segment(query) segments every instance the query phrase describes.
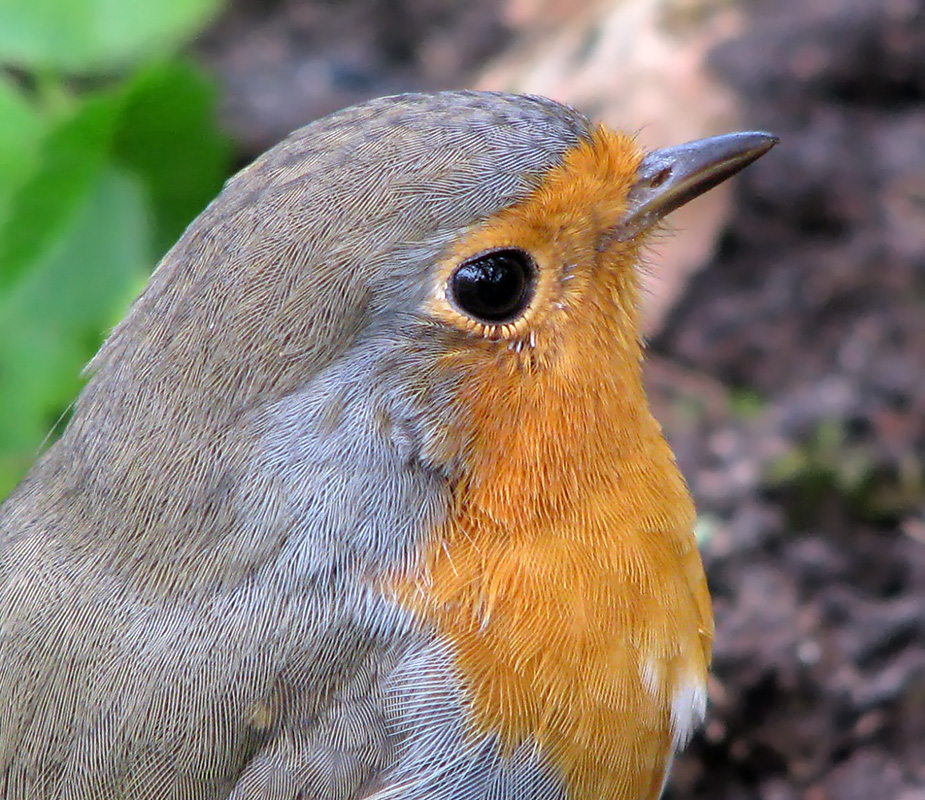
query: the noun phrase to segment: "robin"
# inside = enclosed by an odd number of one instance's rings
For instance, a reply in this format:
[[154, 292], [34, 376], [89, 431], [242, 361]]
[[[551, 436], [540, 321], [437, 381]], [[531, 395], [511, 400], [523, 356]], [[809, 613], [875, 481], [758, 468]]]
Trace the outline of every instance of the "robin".
[[663, 216], [765, 153], [776, 140], [764, 132], [731, 134], [645, 154], [636, 142], [545, 98], [457, 91], [381, 99], [336, 113], [293, 134], [236, 176], [184, 234], [94, 359], [69, 425], [0, 509], [0, 794], [3, 798], [415, 800], [649, 800], [659, 797], [670, 761], [703, 717], [713, 627], [707, 587], [692, 532], [693, 503], [642, 391], [638, 310], [640, 251]]

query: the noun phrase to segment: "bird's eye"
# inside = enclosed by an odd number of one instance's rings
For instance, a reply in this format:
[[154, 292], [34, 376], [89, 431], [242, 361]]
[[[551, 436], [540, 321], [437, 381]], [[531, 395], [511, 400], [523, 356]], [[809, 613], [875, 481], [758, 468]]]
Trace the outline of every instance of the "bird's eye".
[[459, 310], [481, 322], [495, 324], [510, 322], [520, 315], [529, 303], [533, 293], [535, 278], [535, 268], [531, 257], [521, 249], [499, 249], [478, 255], [463, 262], [452, 275], [449, 281], [449, 297]]

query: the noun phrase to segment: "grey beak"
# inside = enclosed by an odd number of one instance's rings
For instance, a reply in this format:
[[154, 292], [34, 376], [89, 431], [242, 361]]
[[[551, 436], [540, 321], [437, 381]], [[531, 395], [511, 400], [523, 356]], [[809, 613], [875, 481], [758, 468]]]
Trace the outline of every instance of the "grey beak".
[[779, 141], [776, 136], [763, 132], [738, 132], [704, 139], [652, 152], [644, 158], [637, 172], [637, 180], [630, 192], [628, 208], [623, 218], [613, 229], [611, 240], [626, 241], [652, 226], [670, 212], [729, 178], [770, 150]]

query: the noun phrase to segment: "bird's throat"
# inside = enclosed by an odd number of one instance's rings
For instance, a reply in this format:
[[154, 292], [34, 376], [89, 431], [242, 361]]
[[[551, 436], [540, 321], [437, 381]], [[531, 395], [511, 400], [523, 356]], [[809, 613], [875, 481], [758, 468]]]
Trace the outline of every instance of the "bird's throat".
[[398, 597], [450, 641], [470, 697], [475, 727], [497, 735], [510, 750], [531, 739], [562, 772], [573, 798], [657, 798], [672, 745], [672, 701], [687, 685], [704, 681], [712, 626], [706, 589], [692, 534], [693, 507], [657, 423], [650, 417], [641, 388], [617, 376], [584, 405], [562, 387], [512, 379], [507, 388], [496, 373], [488, 385], [474, 386], [463, 399], [474, 422], [471, 469], [455, 488], [452, 514], [430, 540], [421, 572], [402, 581]]

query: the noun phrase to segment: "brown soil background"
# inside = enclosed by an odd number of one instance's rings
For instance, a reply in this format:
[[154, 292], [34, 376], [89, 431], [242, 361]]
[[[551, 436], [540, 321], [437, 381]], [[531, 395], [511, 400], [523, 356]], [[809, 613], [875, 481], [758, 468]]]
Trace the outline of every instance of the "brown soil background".
[[[707, 800], [876, 800], [925, 798], [925, 280], [925, 2], [921, 0], [750, 0], [742, 33], [713, 50], [710, 65], [738, 93], [746, 127], [770, 129], [782, 137], [780, 147], [746, 171], [736, 185], [734, 209], [714, 258], [690, 283], [651, 346], [650, 394], [699, 503], [718, 629], [708, 725], [676, 763], [671, 797]], [[198, 54], [225, 86], [225, 114], [241, 144], [242, 163], [301, 123], [367, 97], [407, 90], [464, 87], [480, 65], [507, 45], [514, 35], [494, 0], [404, 0], [316, 2], [239, 0], [197, 46]]]

